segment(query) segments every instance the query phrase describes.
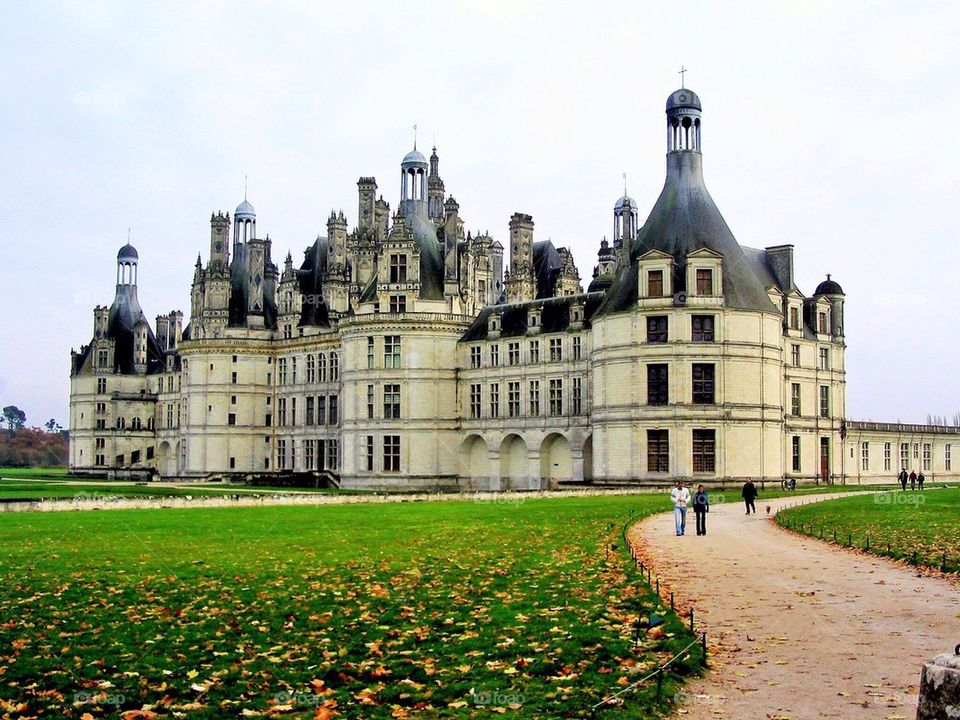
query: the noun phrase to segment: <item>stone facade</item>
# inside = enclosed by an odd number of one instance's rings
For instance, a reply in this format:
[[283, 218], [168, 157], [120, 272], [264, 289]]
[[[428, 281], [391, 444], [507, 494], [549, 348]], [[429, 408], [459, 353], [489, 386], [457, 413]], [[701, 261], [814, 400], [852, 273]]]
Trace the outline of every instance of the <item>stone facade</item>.
[[[662, 194], [641, 227], [637, 203], [626, 195], [615, 202], [613, 244], [602, 239], [592, 282], [585, 293], [570, 250], [536, 239], [534, 218], [518, 212], [509, 219], [509, 268], [504, 269], [503, 246], [486, 233], [466, 231], [458, 202], [446, 193], [435, 148], [429, 160], [414, 148], [401, 162], [400, 202], [392, 214], [373, 177], [359, 178], [357, 224], [352, 229], [343, 211], [329, 214], [325, 233], [307, 247], [299, 267], [288, 252], [282, 268], [274, 264], [270, 236], [259, 237], [255, 209], [245, 198], [234, 214], [213, 213], [207, 264], [198, 256], [192, 284], [190, 323], [174, 310], [149, 326], [136, 298], [139, 255], [129, 244], [119, 252], [116, 297], [110, 308], [95, 308], [93, 340], [71, 356], [71, 465], [74, 473], [203, 478], [324, 474], [345, 487], [500, 490], [549, 488], [568, 482], [662, 483], [678, 476], [707, 481], [794, 477], [802, 481], [862, 477], [846, 455], [854, 426], [845, 423], [844, 292], [829, 276], [809, 297], [793, 284], [793, 246], [740, 247], [706, 190], [701, 171], [700, 98], [681, 88], [667, 102], [667, 176]], [[923, 444], [929, 429], [918, 428], [904, 442]]]

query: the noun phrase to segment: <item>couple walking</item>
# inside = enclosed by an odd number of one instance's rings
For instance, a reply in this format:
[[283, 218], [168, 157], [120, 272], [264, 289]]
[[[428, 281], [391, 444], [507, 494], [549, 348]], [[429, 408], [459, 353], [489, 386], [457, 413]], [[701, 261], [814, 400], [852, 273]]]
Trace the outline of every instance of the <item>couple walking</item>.
[[[691, 500], [690, 490], [685, 487], [684, 481], [678, 480], [676, 486], [671, 492], [671, 496], [674, 506], [675, 523], [677, 536], [685, 535], [686, 513]], [[702, 484], [697, 486], [696, 492], [693, 497], [693, 508], [696, 518], [697, 535], [706, 535], [706, 527], [705, 522], [706, 514], [709, 510], [709, 497]]]

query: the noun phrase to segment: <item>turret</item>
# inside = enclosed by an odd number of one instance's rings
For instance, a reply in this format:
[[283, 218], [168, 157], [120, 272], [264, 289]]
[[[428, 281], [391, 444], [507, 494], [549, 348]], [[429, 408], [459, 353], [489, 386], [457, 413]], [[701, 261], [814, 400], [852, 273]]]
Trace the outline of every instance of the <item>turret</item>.
[[451, 196], [444, 205], [444, 268], [445, 294], [455, 294], [459, 292], [458, 286], [459, 274], [459, 257], [458, 253], [459, 239], [459, 218], [458, 214], [459, 206], [456, 200]]
[[824, 296], [830, 303], [831, 336], [836, 340], [841, 340], [844, 336], [844, 318], [843, 311], [845, 295], [841, 287], [836, 281], [832, 280], [831, 275], [827, 273], [826, 280], [820, 283], [814, 293], [815, 297]]
[[509, 303], [522, 302], [534, 299], [535, 295], [535, 287], [533, 261], [533, 235], [534, 223], [530, 215], [519, 213], [514, 213], [509, 224], [510, 236], [510, 266], [506, 282], [507, 298]]
[[358, 181], [359, 207], [358, 216], [358, 228], [361, 232], [373, 230], [376, 224], [376, 196], [377, 184], [374, 177], [361, 177]]
[[229, 251], [228, 247], [229, 235], [229, 214], [217, 212], [211, 215], [211, 226], [209, 268], [214, 271], [223, 271], [229, 266]]
[[435, 146], [430, 157], [430, 171], [428, 179], [428, 213], [430, 218], [438, 223], [444, 219], [444, 205], [445, 187], [443, 182], [439, 175], [438, 169], [439, 161]]
[[94, 340], [104, 339], [107, 335], [109, 312], [109, 307], [97, 305], [94, 310]]
[[157, 315], [155, 325], [155, 335], [161, 351], [165, 351], [171, 348], [170, 341], [170, 335], [171, 331], [170, 324], [170, 317], [167, 315]]
[[134, 325], [133, 340], [133, 365], [134, 373], [138, 375], [145, 375], [147, 368], [147, 349], [148, 325], [145, 320], [141, 320]]
[[337, 215], [333, 211], [327, 221], [327, 234], [330, 251], [328, 261], [328, 270], [331, 274], [341, 273], [347, 262], [347, 222], [342, 210]]
[[409, 218], [417, 214], [427, 215], [427, 176], [428, 164], [426, 158], [415, 148], [405, 156], [401, 164], [401, 203], [400, 208], [404, 217]]

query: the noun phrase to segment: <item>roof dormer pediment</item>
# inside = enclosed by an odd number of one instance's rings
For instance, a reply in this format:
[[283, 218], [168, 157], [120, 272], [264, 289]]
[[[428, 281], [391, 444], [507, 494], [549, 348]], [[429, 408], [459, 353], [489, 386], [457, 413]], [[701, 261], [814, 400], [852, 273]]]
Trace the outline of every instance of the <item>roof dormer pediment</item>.
[[707, 247], [703, 247], [688, 253], [686, 257], [689, 259], [710, 258], [722, 258], [724, 254]]

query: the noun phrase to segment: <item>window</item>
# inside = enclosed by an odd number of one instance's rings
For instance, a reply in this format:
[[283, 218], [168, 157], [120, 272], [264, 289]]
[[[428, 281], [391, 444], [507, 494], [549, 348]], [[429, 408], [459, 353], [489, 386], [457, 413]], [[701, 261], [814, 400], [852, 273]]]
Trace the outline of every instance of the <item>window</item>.
[[131, 452], [131, 464], [135, 464], [140, 462], [141, 456], [141, 450], [136, 450]]
[[314, 355], [308, 354], [306, 358], [306, 382], [311, 383], [316, 382], [316, 359]]
[[490, 418], [499, 418], [499, 383], [491, 383], [490, 388]]
[[98, 350], [97, 359], [97, 367], [101, 369], [107, 369], [109, 364], [108, 361], [108, 351], [103, 349]]
[[278, 425], [282, 427], [287, 425], [287, 398], [278, 398]]
[[375, 388], [373, 384], [367, 384], [367, 419], [374, 419], [375, 403]]
[[918, 461], [919, 457], [919, 443], [914, 443], [913, 448], [913, 459]]
[[173, 404], [167, 404], [166, 423], [166, 427], [170, 428], [174, 427], [173, 418]]
[[582, 415], [582, 378], [578, 377], [572, 379], [571, 410], [573, 415]]
[[490, 361], [491, 367], [495, 367], [499, 366], [499, 346], [495, 344], [490, 346]]
[[558, 416], [563, 414], [562, 379], [556, 378], [549, 380], [549, 407], [551, 416]]
[[228, 425], [231, 426], [235, 426], [236, 424], [236, 414], [234, 413], [229, 413], [228, 416]]
[[338, 425], [339, 419], [339, 414], [338, 395], [329, 395], [329, 424], [334, 426]]
[[371, 472], [374, 470], [374, 435], [368, 435], [365, 437], [364, 450], [364, 467], [366, 471]]
[[294, 427], [297, 423], [297, 397], [291, 398], [290, 417], [290, 425]]
[[700, 296], [706, 296], [713, 295], [713, 271], [710, 269], [696, 269], [696, 294]]
[[390, 283], [403, 283], [407, 282], [407, 256], [402, 254], [390, 254]]
[[647, 430], [647, 470], [651, 473], [664, 473], [669, 472], [669, 430]]
[[389, 311], [392, 313], [401, 313], [406, 312], [406, 295], [391, 295], [389, 302]]
[[326, 456], [327, 460], [326, 465], [327, 469], [336, 470], [339, 466], [339, 439], [329, 439], [326, 443]]
[[305, 412], [305, 426], [314, 426], [315, 410], [315, 398], [311, 396], [306, 397]]
[[529, 356], [530, 363], [540, 363], [539, 340], [531, 340], [529, 346]]
[[801, 468], [801, 441], [799, 436], [792, 436], [792, 472], [800, 472]]
[[510, 342], [508, 345], [508, 365], [513, 366], [520, 364], [520, 342]]
[[394, 435], [388, 435], [383, 437], [383, 472], [400, 472], [400, 436]]
[[287, 384], [287, 358], [279, 358], [278, 361], [278, 384], [283, 385]]
[[647, 272], [648, 288], [648, 297], [661, 297], [664, 295], [663, 270], [651, 270]]
[[230, 401], [232, 406], [237, 404], [237, 397], [236, 395], [232, 395]]
[[582, 339], [579, 335], [572, 338], [572, 348], [573, 360], [577, 361], [582, 359]]
[[95, 411], [98, 415], [106, 413], [106, 402], [97, 402], [95, 405]]
[[668, 384], [669, 373], [667, 364], [647, 364], [647, 371], [648, 405], [661, 406], [668, 404]]
[[306, 439], [308, 440], [304, 440], [304, 455], [305, 469], [310, 470], [316, 469], [316, 450], [317, 446], [315, 440]]
[[100, 419], [96, 419], [95, 427], [97, 430], [101, 430], [106, 429], [106, 420], [102, 418]]
[[818, 312], [818, 332], [822, 334], [828, 334], [827, 323], [827, 316], [826, 312]]
[[693, 471], [696, 473], [715, 473], [715, 430], [709, 430], [693, 430]]
[[297, 358], [292, 356], [291, 361], [291, 380], [292, 384], [296, 384], [298, 382], [297, 377]]
[[900, 448], [900, 465], [901, 469], [906, 469], [909, 465], [909, 443], [901, 443]]
[[549, 343], [549, 354], [550, 362], [561, 362], [563, 359], [562, 342], [562, 338], [550, 338]]
[[789, 313], [790, 315], [790, 327], [795, 330], [800, 330], [799, 308], [795, 307], [790, 307]]
[[287, 444], [285, 439], [277, 439], [277, 469], [283, 470], [287, 468], [286, 453]]
[[532, 416], [540, 416], [540, 384], [539, 380], [531, 380], [529, 383], [529, 414]]
[[830, 370], [829, 353], [829, 348], [819, 348], [819, 365], [820, 369], [825, 370]]
[[799, 417], [801, 413], [801, 398], [800, 383], [791, 383], [791, 416]]
[[105, 394], [107, 391], [107, 382], [106, 378], [97, 378], [97, 394]]
[[339, 379], [339, 358], [337, 352], [330, 352], [330, 382], [337, 382]]
[[520, 383], [519, 381], [514, 382], [512, 381], [508, 383], [508, 417], [518, 417], [520, 414], [520, 400], [521, 396]]
[[714, 342], [715, 338], [714, 333], [714, 316], [710, 315], [701, 316], [695, 314], [692, 318], [692, 342]]
[[693, 377], [692, 400], [693, 404], [714, 404], [715, 400], [715, 368], [714, 364], [707, 364], [695, 363], [693, 366]]
[[470, 417], [473, 419], [479, 419], [482, 415], [482, 405], [481, 384], [475, 383], [470, 385]]
[[829, 386], [820, 386], [819, 392], [820, 408], [820, 418], [830, 418], [830, 399], [829, 394], [830, 390]]
[[264, 423], [266, 427], [271, 427], [272, 425], [272, 414], [270, 413], [266, 413], [265, 415], [265, 419]]
[[367, 337], [367, 368], [370, 369], [375, 367], [374, 363], [375, 357], [375, 341], [373, 337]]
[[[174, 378], [171, 374], [167, 379], [167, 392], [174, 392]], [[236, 373], [233, 373], [233, 383], [236, 384]]]
[[923, 443], [923, 455], [922, 460], [923, 462], [922, 467], [924, 471], [931, 471], [931, 461], [932, 449], [930, 443]]
[[952, 471], [951, 448], [951, 444], [946, 444], [944, 447], [944, 467], [945, 471]]
[[647, 342], [652, 343], [664, 343], [668, 341], [668, 322], [666, 316], [652, 316], [647, 318]]
[[892, 461], [891, 442], [885, 442], [884, 445], [883, 460], [884, 458], [884, 471], [890, 471], [892, 467]]
[[869, 470], [869, 442], [862, 442], [861, 447], [861, 468], [864, 472]]
[[400, 336], [385, 336], [384, 341], [384, 368], [400, 368]]
[[791, 363], [793, 367], [800, 367], [801, 358], [800, 355], [801, 350], [799, 344], [791, 344]]
[[470, 359], [472, 368], [480, 368], [482, 365], [482, 348], [479, 346], [472, 346], [470, 349]]
[[317, 396], [316, 407], [316, 425], [326, 425], [327, 396], [323, 395]]
[[[238, 379], [237, 372], [231, 372], [231, 384], [237, 384]], [[168, 391], [172, 393], [172, 376], [168, 385]]]
[[386, 419], [400, 419], [400, 384], [386, 384], [383, 389], [384, 401], [384, 413], [383, 417]]

